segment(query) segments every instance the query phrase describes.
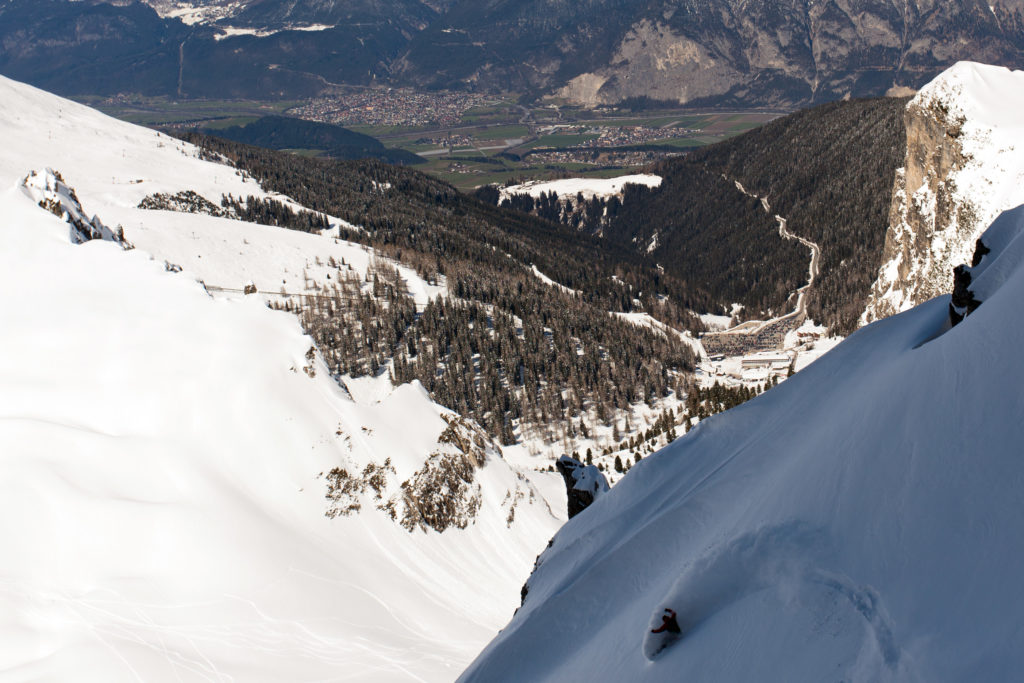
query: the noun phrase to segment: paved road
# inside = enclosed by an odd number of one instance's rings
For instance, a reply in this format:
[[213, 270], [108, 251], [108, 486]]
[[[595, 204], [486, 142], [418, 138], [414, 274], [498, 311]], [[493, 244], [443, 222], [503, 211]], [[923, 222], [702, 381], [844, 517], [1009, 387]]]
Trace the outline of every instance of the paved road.
[[[820, 271], [820, 246], [812, 241], [796, 235], [789, 231], [787, 225], [787, 219], [775, 213], [774, 217], [778, 224], [780, 236], [786, 239], [794, 239], [811, 249], [811, 257], [809, 269], [809, 275], [807, 284], [797, 290], [797, 304], [794, 312], [782, 318], [806, 314], [806, 294], [813, 285]], [[760, 197], [747, 191], [739, 181], [734, 181], [738, 190], [748, 196], [758, 199], [767, 213], [771, 214], [771, 207], [766, 197]]]
[[[811, 252], [807, 283], [796, 291], [797, 301], [793, 311], [783, 316], [771, 319], [753, 328], [744, 328], [740, 325], [720, 333], [705, 334], [701, 339], [707, 354], [742, 355], [754, 351], [762, 351], [780, 347], [787, 333], [801, 324], [806, 316], [806, 295], [814, 284], [820, 272], [820, 247], [816, 243], [794, 234], [788, 230], [787, 219], [774, 213], [781, 238], [796, 240], [809, 248]], [[738, 190], [744, 194], [759, 200], [766, 213], [772, 215], [771, 207], [766, 197], [760, 197], [747, 191], [739, 181], [733, 181]]]

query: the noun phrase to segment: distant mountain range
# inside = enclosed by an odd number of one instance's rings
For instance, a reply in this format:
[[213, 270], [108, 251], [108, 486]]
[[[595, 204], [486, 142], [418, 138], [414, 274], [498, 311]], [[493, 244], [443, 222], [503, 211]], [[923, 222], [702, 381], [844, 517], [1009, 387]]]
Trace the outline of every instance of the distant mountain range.
[[787, 107], [853, 96], [878, 95], [895, 88], [916, 88], [959, 59], [974, 59], [1010, 66], [1024, 65], [1024, 0], [950, 0], [782, 1], [752, 4], [738, 0], [584, 0], [488, 0], [362, 0], [352, 3], [306, 0], [175, 1], [7, 0], [0, 2], [0, 73], [68, 94], [134, 92], [185, 96], [304, 97], [339, 83], [521, 92], [533, 97], [552, 96], [580, 105], [612, 104], [635, 98], [701, 105], [754, 105]]

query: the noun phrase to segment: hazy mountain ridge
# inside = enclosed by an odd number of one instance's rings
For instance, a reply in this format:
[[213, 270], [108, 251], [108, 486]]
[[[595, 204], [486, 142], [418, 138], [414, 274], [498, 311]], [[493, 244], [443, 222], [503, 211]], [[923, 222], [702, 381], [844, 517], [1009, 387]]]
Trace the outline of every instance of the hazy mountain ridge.
[[[333, 83], [410, 85], [423, 88], [517, 91], [533, 96], [552, 95], [581, 105], [607, 104], [638, 97], [702, 105], [787, 107], [851, 96], [881, 95], [894, 86], [916, 88], [957, 60], [966, 58], [1008, 65], [1020, 64], [1024, 47], [1024, 22], [1020, 0], [954, 0], [950, 2], [875, 0], [788, 1], [764, 5], [725, 0], [704, 3], [676, 0], [645, 3], [618, 0], [499, 2], [424, 3], [417, 0], [364, 0], [354, 5], [323, 0], [153, 4], [161, 9], [163, 20], [139, 3], [74, 2], [10, 0], [0, 9], [3, 73], [68, 93], [111, 94], [130, 91], [198, 96], [220, 93], [238, 97], [305, 97]], [[42, 63], [42, 56], [89, 75], [83, 82]], [[127, 79], [116, 76], [119, 56], [131, 54], [135, 63]], [[101, 28], [87, 38], [80, 30], [88, 24]], [[53, 17], [61, 17], [66, 29], [53, 32]], [[142, 68], [150, 81], [131, 76]], [[130, 25], [113, 18], [112, 14], [131, 18]]]
[[[520, 89], [559, 95], [581, 104], [611, 103], [638, 96], [692, 103], [705, 102], [786, 105], [854, 96], [877, 95], [896, 85], [917, 87], [953, 61], [968, 57], [996, 63], [1019, 61], [1024, 40], [1019, 2], [985, 4], [971, 0], [943, 3], [876, 0], [853, 3], [830, 0], [821, 4], [795, 0], [766, 4], [721, 0], [712, 3], [672, 2], [644, 4], [595, 0], [584, 4], [548, 0], [526, 3], [460, 3], [435, 25], [418, 35], [398, 65], [401, 75], [421, 83], [495, 85], [510, 80]], [[458, 46], [461, 59], [445, 66], [437, 56]]]

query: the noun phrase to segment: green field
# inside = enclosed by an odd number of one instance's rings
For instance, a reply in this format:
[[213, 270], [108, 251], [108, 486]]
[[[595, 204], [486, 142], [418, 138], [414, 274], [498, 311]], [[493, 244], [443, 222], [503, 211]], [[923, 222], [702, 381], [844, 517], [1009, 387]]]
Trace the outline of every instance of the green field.
[[[594, 133], [542, 132], [543, 128], [555, 124], [578, 127], [582, 129], [636, 127], [651, 129], [666, 128], [666, 134], [684, 129], [700, 132], [688, 136], [638, 141], [635, 145], [654, 145], [685, 150], [713, 143], [763, 124], [778, 115], [764, 112], [705, 112], [660, 110], [644, 113], [589, 111], [567, 106], [557, 110], [547, 106], [520, 107], [513, 96], [504, 96], [491, 103], [467, 110], [459, 124], [447, 127], [425, 126], [344, 125], [348, 129], [378, 138], [388, 147], [420, 153], [439, 149], [436, 143], [416, 143], [421, 139], [469, 138], [471, 144], [459, 146], [453, 153], [427, 156], [418, 169], [448, 181], [461, 189], [469, 189], [487, 183], [502, 183], [511, 178], [551, 178], [568, 173], [586, 176], [607, 177], [635, 171], [639, 167], [603, 168], [598, 170], [592, 165], [573, 159], [557, 164], [543, 164], [528, 156], [518, 162], [501, 155], [505, 152], [520, 154], [543, 148], [571, 148], [600, 137]], [[108, 99], [84, 97], [79, 100], [118, 118], [146, 126], [197, 126], [214, 130], [248, 123], [262, 116], [283, 114], [305, 102], [286, 101], [176, 100], [164, 97], [152, 98], [139, 97]], [[299, 155], [317, 156], [320, 150], [292, 150]], [[514, 147], [504, 147], [504, 140], [523, 140]]]
[[585, 142], [597, 139], [599, 136], [592, 134], [574, 135], [566, 134], [543, 135], [536, 140], [523, 145], [516, 149], [534, 149], [542, 147], [548, 147], [555, 148], [579, 145]]
[[92, 97], [75, 98], [116, 118], [146, 126], [161, 126], [188, 123], [198, 123], [202, 126], [222, 128], [249, 122], [263, 116], [283, 114], [287, 110], [302, 103], [294, 101], [261, 102], [257, 101], [215, 100], [175, 100], [165, 97], [151, 97], [119, 98], [114, 100]]
[[473, 131], [473, 136], [480, 140], [498, 140], [524, 138], [529, 136], [530, 132], [529, 128], [523, 125], [516, 124], [514, 125], [490, 126]]

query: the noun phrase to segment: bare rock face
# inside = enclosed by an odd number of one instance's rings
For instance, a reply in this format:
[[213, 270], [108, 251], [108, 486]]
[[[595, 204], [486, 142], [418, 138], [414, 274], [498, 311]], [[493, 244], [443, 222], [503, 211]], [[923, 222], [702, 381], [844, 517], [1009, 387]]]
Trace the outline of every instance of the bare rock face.
[[22, 182], [22, 188], [42, 208], [68, 223], [70, 241], [75, 244], [81, 244], [93, 240], [101, 240], [113, 242], [125, 249], [132, 249], [133, 245], [126, 240], [121, 225], [112, 228], [104, 224], [98, 216], [89, 217], [85, 212], [74, 189], [67, 184], [59, 171], [47, 168], [43, 171], [32, 171]]
[[1018, 262], [1023, 252], [1021, 236], [1024, 232], [1024, 204], [1002, 213], [983, 234], [978, 240], [970, 265], [960, 264], [954, 271], [954, 282], [948, 310], [950, 326], [955, 326], [972, 314], [997, 292], [1013, 270], [1012, 264]]
[[574, 78], [555, 94], [577, 103], [592, 106], [617, 102], [630, 97], [649, 97], [654, 99], [685, 102], [703, 97], [715, 96], [742, 82], [745, 76], [729, 62], [691, 38], [676, 33], [666, 24], [645, 19], [633, 26], [621, 41], [610, 65], [596, 73], [584, 73]]
[[912, 100], [906, 109], [907, 152], [904, 168], [899, 169], [894, 182], [893, 197], [880, 274], [873, 287], [862, 322], [867, 323], [892, 315], [940, 294], [948, 285], [946, 278], [952, 267], [949, 254], [934, 249], [933, 244], [939, 237], [942, 246], [952, 246], [980, 229], [975, 208], [969, 198], [956, 197], [956, 176], [968, 162], [960, 140], [965, 121], [960, 114], [951, 119], [949, 108], [941, 102]]
[[603, 474], [594, 465], [585, 465], [576, 459], [563, 455], [556, 463], [556, 467], [565, 481], [567, 492], [567, 512], [570, 519], [577, 515], [589, 506], [602, 494], [610, 490]]
[[904, 168], [897, 170], [882, 263], [860, 323], [866, 324], [910, 308], [936, 296], [951, 292], [949, 274], [957, 265], [970, 261], [980, 234], [1000, 212], [1024, 202], [1024, 149], [1017, 150], [1017, 140], [1024, 145], [1024, 126], [1005, 114], [1023, 104], [1024, 72], [961, 62], [938, 77], [909, 102], [905, 113], [907, 149]]
[[[639, 98], [685, 103], [752, 104], [790, 106], [851, 96], [880, 95], [894, 89], [917, 88], [960, 58], [1016, 65], [1024, 42], [1021, 0], [994, 0], [989, 4], [971, 0], [782, 0], [766, 3], [726, 0], [647, 2], [632, 0], [525, 0], [515, 3], [462, 3], [412, 39], [408, 52], [393, 65], [393, 73], [408, 82], [450, 87], [507, 88], [557, 96], [574, 104], [592, 106]], [[459, 60], [441, 60], [442, 51], [458, 49]]]
[[[325, 475], [327, 488], [325, 516], [331, 519], [359, 514], [371, 493], [374, 506], [410, 532], [433, 530], [441, 533], [450, 528], [464, 529], [475, 522], [483, 502], [481, 486], [476, 480], [477, 471], [485, 466], [489, 458], [502, 456], [500, 449], [479, 426], [468, 419], [453, 415], [441, 415], [448, 425], [437, 439], [438, 448], [430, 453], [419, 470], [400, 483], [396, 480], [396, 470], [389, 457], [382, 463], [368, 463], [360, 475], [338, 466]], [[533, 500], [533, 493], [530, 487], [517, 485], [514, 492], [510, 491], [502, 507], [508, 512], [507, 525], [511, 526], [515, 518], [515, 507], [528, 496]]]

